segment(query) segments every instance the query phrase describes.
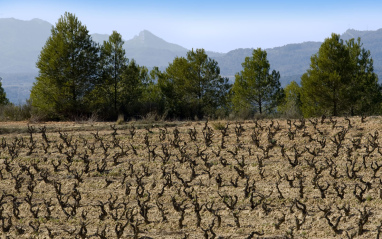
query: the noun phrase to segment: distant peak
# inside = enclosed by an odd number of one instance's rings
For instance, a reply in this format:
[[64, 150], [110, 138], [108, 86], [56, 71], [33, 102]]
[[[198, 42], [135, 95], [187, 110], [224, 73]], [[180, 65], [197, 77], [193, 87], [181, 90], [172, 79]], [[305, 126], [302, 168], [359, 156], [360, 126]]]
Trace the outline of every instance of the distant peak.
[[348, 29], [348, 31], [347, 29], [345, 33], [342, 34], [350, 34], [348, 35], [358, 34], [366, 31], [362, 31], [353, 29]]
[[47, 22], [43, 20], [38, 18], [34, 18], [30, 20], [33, 22], [38, 22], [40, 23]]
[[138, 36], [138, 37], [143, 39], [144, 41], [144, 38], [156, 36], [154, 34], [147, 30], [144, 30], [140, 32]]
[[19, 22], [33, 22], [31, 21], [36, 22], [44, 22], [43, 20], [36, 18], [29, 20], [25, 20], [17, 19], [13, 17], [9, 17], [11, 18], [0, 18], [2, 20], [10, 21]]
[[134, 39], [135, 40], [142, 43], [146, 43], [154, 41], [163, 41], [162, 39], [154, 35], [154, 34], [147, 30], [143, 30], [137, 35], [139, 36], [135, 36]]
[[138, 39], [143, 42], [145, 39], [146, 34], [147, 36], [147, 32], [148, 31], [144, 30], [140, 32], [138, 36]]
[[139, 34], [140, 35], [146, 34], [150, 34], [153, 35], [150, 31], [146, 30], [142, 30]]
[[359, 37], [362, 38], [369, 34], [373, 32], [374, 31], [365, 30], [361, 30], [349, 29], [341, 35], [341, 38], [344, 40], [348, 40], [354, 38], [356, 38], [355, 39]]
[[1, 23], [2, 22], [14, 24], [15, 23], [20, 24], [18, 23], [27, 24], [32, 24], [47, 25], [47, 24], [51, 25], [52, 24], [44, 20], [38, 18], [34, 18], [30, 20], [24, 20], [18, 19], [11, 17], [13, 18], [0, 18]]
[[169, 51], [181, 52], [185, 54], [188, 50], [178, 45], [171, 43], [170, 43], [159, 37], [155, 35], [151, 32], [147, 30], [142, 30], [144, 31], [140, 31], [138, 35], [135, 35], [132, 39], [125, 42], [127, 48], [134, 48], [132, 47], [141, 48], [146, 48], [159, 49]]
[[349, 30], [348, 28], [346, 32], [358, 32], [360, 31], [352, 28], [349, 28]]
[[14, 22], [19, 21], [23, 21], [21, 20], [16, 19], [12, 17], [10, 18], [0, 18], [0, 20], [5, 21], [9, 21], [7, 22], [11, 21]]

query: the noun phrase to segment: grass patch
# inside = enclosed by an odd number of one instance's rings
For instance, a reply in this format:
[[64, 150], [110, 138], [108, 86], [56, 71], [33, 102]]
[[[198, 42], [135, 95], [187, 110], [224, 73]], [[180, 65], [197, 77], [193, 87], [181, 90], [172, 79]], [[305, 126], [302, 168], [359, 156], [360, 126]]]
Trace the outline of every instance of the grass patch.
[[221, 122], [216, 122], [212, 123], [213, 128], [216, 130], [224, 130], [226, 126], [226, 125]]

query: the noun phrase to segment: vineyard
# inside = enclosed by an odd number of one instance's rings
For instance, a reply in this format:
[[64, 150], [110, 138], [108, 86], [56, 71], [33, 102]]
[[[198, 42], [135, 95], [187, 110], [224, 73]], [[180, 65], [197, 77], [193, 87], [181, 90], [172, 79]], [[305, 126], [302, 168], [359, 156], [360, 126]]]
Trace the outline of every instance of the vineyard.
[[379, 238], [382, 228], [382, 148], [379, 134], [382, 117], [325, 118], [299, 120], [268, 119], [239, 122], [214, 121], [210, 122], [182, 122], [141, 125], [137, 122], [120, 125], [84, 125], [79, 127], [49, 124], [30, 124], [17, 130], [0, 125], [0, 235], [5, 238], [224, 238]]

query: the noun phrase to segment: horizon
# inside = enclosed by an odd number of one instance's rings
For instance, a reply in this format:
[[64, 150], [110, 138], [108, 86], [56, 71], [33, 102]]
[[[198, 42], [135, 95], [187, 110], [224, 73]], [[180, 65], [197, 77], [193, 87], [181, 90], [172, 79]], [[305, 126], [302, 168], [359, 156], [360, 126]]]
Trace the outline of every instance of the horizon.
[[33, 2], [23, 0], [5, 3], [0, 0], [0, 18], [12, 18], [27, 21], [37, 18], [48, 22], [53, 25], [66, 11], [75, 14], [82, 23], [87, 26], [90, 34], [105, 34], [110, 35], [114, 29], [119, 32], [125, 40], [131, 39], [142, 31], [146, 30], [168, 42], [176, 44], [188, 49], [197, 48], [202, 48], [208, 51], [223, 53], [240, 48], [258, 48], [267, 49], [292, 44], [312, 41], [321, 42], [330, 37], [331, 33], [342, 34], [349, 29], [361, 31], [374, 31], [381, 28], [379, 23], [382, 18], [379, 13], [382, 8], [382, 3], [369, 0], [361, 2], [340, 0], [334, 3], [327, 1], [308, 3], [298, 0], [287, 2], [276, 0], [260, 3], [253, 1], [243, 0], [232, 2], [215, 0], [206, 2], [199, 1], [187, 2], [166, 1], [158, 2], [152, 0], [137, 2], [114, 0], [107, 3], [100, 1], [87, 1], [78, 2], [71, 0], [63, 2], [37, 0]]

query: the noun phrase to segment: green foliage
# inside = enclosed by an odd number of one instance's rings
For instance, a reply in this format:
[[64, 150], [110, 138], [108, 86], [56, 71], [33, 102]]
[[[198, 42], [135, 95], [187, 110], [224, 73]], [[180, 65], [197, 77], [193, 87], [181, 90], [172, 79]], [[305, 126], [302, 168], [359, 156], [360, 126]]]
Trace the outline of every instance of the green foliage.
[[344, 43], [337, 34], [332, 34], [331, 38], [327, 38], [321, 46], [317, 54], [312, 56], [310, 67], [301, 79], [301, 83], [302, 87], [301, 92], [302, 110], [304, 117], [319, 116], [317, 115], [327, 114], [335, 116], [339, 115], [348, 114], [352, 115], [359, 114], [372, 114], [379, 111], [381, 100], [381, 88], [378, 82], [377, 76], [373, 71], [373, 62], [370, 56], [370, 52], [363, 49], [359, 38], [356, 42], [352, 39]]
[[207, 115], [214, 117], [217, 109], [223, 109], [227, 107], [228, 100], [227, 98], [230, 85], [227, 78], [220, 77], [220, 69], [215, 61], [208, 57], [203, 48], [187, 52], [187, 58], [182, 57], [178, 57], [169, 65], [164, 73], [160, 74], [159, 81], [160, 87], [166, 102], [165, 108], [170, 117], [192, 118], [196, 117], [200, 119]]
[[264, 112], [270, 113], [274, 111], [282, 96], [282, 89], [280, 85], [280, 74], [274, 70], [270, 73], [270, 65], [267, 59], [267, 53], [260, 48], [253, 50], [252, 57], [246, 57], [244, 62], [242, 64], [243, 70], [235, 75], [235, 82], [232, 89], [233, 93], [233, 98], [232, 100], [235, 111], [239, 114], [243, 111], [248, 111], [248, 109], [253, 113], [257, 112], [261, 114]]
[[163, 97], [158, 81], [159, 77], [162, 73], [159, 71], [158, 67], [154, 67], [148, 76], [146, 72], [147, 70], [145, 67], [145, 76], [143, 84], [143, 89], [140, 100], [140, 115], [147, 115], [148, 113], [160, 116], [165, 118], [166, 116], [164, 109], [164, 101]]
[[360, 38], [358, 38], [356, 43], [353, 38], [347, 42], [347, 46], [350, 52], [350, 57], [352, 61], [352, 65], [353, 73], [350, 83], [347, 88], [347, 94], [346, 98], [349, 102], [348, 109], [350, 115], [371, 114], [381, 114], [382, 92], [382, 86], [378, 82], [378, 77], [376, 73], [374, 73], [373, 60], [370, 51], [363, 49]]
[[135, 117], [139, 116], [141, 118], [151, 111], [157, 111], [156, 103], [158, 100], [158, 93], [154, 83], [146, 67], [140, 66], [133, 60], [129, 61], [126, 57], [122, 38], [115, 30], [106, 43], [106, 40], [101, 48], [101, 54], [99, 68], [99, 72], [101, 72], [101, 77], [92, 93], [93, 102], [92, 103], [94, 111], [98, 111], [97, 113], [102, 115], [102, 119], [115, 120], [119, 117], [124, 118]]
[[0, 121], [16, 121], [27, 120], [31, 118], [31, 111], [32, 107], [31, 106], [30, 101], [28, 101], [24, 104], [16, 105], [10, 103], [2, 86], [2, 81], [1, 83], [2, 78], [0, 76]]
[[139, 114], [141, 100], [142, 102], [143, 93], [146, 89], [146, 87], [150, 82], [148, 70], [146, 67], [142, 67], [137, 64], [133, 59], [127, 67], [122, 76], [122, 92], [121, 97], [122, 95], [123, 110], [127, 115], [132, 116], [135, 114]]
[[117, 125], [120, 125], [124, 123], [124, 116], [123, 115], [119, 115], [116, 122]]
[[115, 120], [121, 114], [127, 117], [143, 114], [144, 115], [151, 111], [160, 108], [156, 105], [159, 100], [159, 89], [151, 78], [146, 67], [140, 67], [133, 59], [130, 63], [126, 57], [121, 35], [114, 31], [107, 41], [99, 48], [91, 39], [85, 26], [81, 24], [75, 16], [66, 12], [59, 20], [56, 26], [52, 28], [52, 33], [41, 52], [37, 64], [39, 72], [31, 92], [31, 103], [37, 110], [36, 114], [49, 119], [62, 119], [83, 117], [88, 115], [95, 114], [102, 119]]
[[[110, 117], [116, 118], [121, 110], [122, 104], [122, 100], [123, 88], [121, 87], [122, 83], [122, 76], [126, 70], [128, 64], [128, 60], [125, 55], [125, 51], [123, 48], [124, 40], [123, 42], [122, 37], [118, 32], [114, 31], [111, 36], [110, 34], [109, 40], [104, 42], [101, 47], [100, 62], [100, 67], [101, 77], [100, 81], [98, 85], [97, 94], [102, 101], [101, 105], [96, 108], [102, 108], [105, 116], [108, 117], [110, 114]], [[107, 112], [109, 114], [105, 114]]]
[[224, 130], [226, 127], [226, 125], [221, 122], [213, 122], [212, 125], [215, 130]]
[[5, 105], [9, 104], [9, 101], [6, 96], [6, 92], [4, 90], [2, 86], [2, 81], [1, 83], [2, 78], [0, 76], [0, 105]]
[[302, 116], [301, 107], [301, 87], [294, 81], [291, 82], [291, 83], [287, 85], [284, 89], [284, 97], [281, 103], [278, 105], [277, 110], [279, 112], [283, 115], [289, 118], [299, 118]]
[[[176, 118], [201, 119], [206, 116], [214, 118], [224, 118], [233, 109], [236, 115], [245, 118], [257, 115], [264, 118], [264, 113], [268, 114], [278, 112], [288, 117], [313, 116], [324, 114], [338, 115], [343, 114], [373, 114], [381, 112], [381, 87], [378, 83], [370, 53], [363, 48], [360, 39], [343, 42], [338, 35], [334, 34], [321, 45], [319, 52], [311, 57], [310, 67], [301, 79], [301, 88], [294, 80], [283, 90], [280, 85], [280, 73], [274, 69], [271, 73], [266, 51], [260, 48], [253, 50], [251, 57], [246, 57], [242, 65], [243, 69], [235, 75], [235, 81], [233, 88], [228, 82], [228, 78], [221, 77], [218, 63], [206, 55], [204, 49], [198, 49], [187, 52], [187, 57], [176, 57], [162, 73], [156, 66], [150, 73], [146, 67], [140, 66], [133, 60], [129, 62], [125, 55], [122, 37], [116, 30], [100, 48], [93, 42], [86, 28], [73, 14], [65, 13], [51, 30], [51, 34], [40, 54], [37, 64], [39, 72], [31, 92], [31, 103], [36, 116], [51, 119], [71, 119], [96, 114], [100, 119], [113, 120], [131, 118], [143, 118], [148, 115], [163, 118]], [[8, 102], [0, 83], [0, 105]]]
[[82, 114], [87, 114], [89, 110], [88, 106], [91, 101], [89, 94], [94, 87], [97, 78], [98, 48], [96, 44], [92, 41], [87, 29], [73, 14], [67, 12], [58, 21], [56, 26], [52, 27], [51, 34], [41, 52], [36, 64], [39, 70], [39, 74], [31, 90], [31, 96], [32, 105], [45, 114], [49, 118], [72, 118]]
[[31, 118], [31, 114], [32, 108], [29, 100], [25, 104], [19, 105], [15, 105], [11, 103], [6, 104], [4, 105], [0, 105], [0, 121], [17, 121], [30, 120]]

